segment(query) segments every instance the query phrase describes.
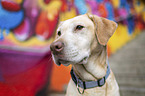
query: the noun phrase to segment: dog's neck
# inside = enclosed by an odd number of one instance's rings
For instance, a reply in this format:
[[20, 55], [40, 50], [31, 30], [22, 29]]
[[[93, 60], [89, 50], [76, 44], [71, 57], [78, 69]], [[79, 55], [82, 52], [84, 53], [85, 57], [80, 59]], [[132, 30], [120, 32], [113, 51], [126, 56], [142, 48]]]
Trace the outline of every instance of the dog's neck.
[[106, 61], [107, 57], [106, 46], [104, 47], [102, 47], [101, 50], [97, 51], [98, 50], [93, 51], [89, 58], [88, 57], [88, 62], [85, 64], [74, 64], [73, 67], [74, 71], [78, 77], [79, 78], [84, 81], [93, 81], [101, 78], [105, 76], [106, 75], [107, 67]]

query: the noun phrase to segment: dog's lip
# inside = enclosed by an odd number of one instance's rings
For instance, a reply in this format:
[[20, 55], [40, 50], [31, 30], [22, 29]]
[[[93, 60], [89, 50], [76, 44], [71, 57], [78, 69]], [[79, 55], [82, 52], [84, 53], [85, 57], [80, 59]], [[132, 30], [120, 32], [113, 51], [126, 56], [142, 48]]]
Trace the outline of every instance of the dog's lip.
[[88, 58], [88, 56], [84, 57], [79, 63], [79, 64], [83, 64], [84, 60], [86, 62]]
[[62, 62], [67, 62], [67, 63], [71, 61], [61, 59], [57, 60], [61, 63]]
[[57, 60], [62, 64], [67, 64], [73, 61], [62, 59], [63, 58]]
[[56, 65], [60, 66], [61, 64], [58, 60], [58, 64]]
[[70, 62], [71, 61], [60, 59], [58, 61], [60, 65], [63, 64], [65, 66], [71, 65], [69, 64]]
[[[71, 62], [72, 61], [62, 59], [58, 59], [59, 65], [63, 64], [67, 64]], [[88, 61], [86, 60], [90, 57], [87, 56], [83, 58], [78, 64], [83, 64], [83, 63]]]

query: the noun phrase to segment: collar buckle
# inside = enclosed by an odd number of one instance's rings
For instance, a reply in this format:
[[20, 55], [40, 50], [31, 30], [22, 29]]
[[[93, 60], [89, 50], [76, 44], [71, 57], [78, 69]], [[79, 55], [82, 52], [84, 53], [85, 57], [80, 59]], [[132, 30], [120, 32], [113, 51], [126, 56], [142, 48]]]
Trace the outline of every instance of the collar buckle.
[[104, 85], [106, 80], [104, 76], [103, 78], [98, 80], [98, 86], [101, 87]]
[[78, 79], [77, 82], [77, 89], [80, 94], [83, 94], [84, 92], [84, 85], [83, 88], [81, 86], [82, 91], [80, 91], [80, 86], [79, 85], [81, 82], [80, 83]]

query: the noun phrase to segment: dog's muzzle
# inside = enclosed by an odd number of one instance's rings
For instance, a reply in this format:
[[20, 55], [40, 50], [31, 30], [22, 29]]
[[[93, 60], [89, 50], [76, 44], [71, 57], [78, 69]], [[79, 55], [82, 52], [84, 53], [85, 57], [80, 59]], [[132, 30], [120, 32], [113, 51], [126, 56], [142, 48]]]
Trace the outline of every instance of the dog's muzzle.
[[50, 46], [50, 48], [51, 52], [55, 55], [59, 54], [63, 51], [64, 47], [64, 43], [60, 41], [56, 41], [58, 42], [53, 42]]

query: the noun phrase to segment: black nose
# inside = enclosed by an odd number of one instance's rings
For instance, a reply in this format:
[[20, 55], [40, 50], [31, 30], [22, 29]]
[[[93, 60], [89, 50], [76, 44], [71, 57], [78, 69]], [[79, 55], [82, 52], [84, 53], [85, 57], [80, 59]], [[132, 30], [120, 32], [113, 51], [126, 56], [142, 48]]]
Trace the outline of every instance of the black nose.
[[64, 43], [60, 41], [56, 41], [58, 42], [53, 42], [50, 46], [51, 51], [55, 54], [56, 53], [57, 53], [61, 52], [64, 48]]

